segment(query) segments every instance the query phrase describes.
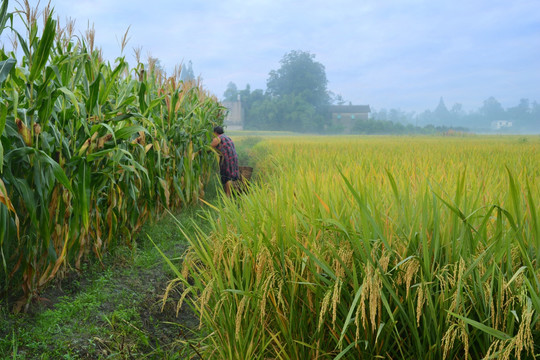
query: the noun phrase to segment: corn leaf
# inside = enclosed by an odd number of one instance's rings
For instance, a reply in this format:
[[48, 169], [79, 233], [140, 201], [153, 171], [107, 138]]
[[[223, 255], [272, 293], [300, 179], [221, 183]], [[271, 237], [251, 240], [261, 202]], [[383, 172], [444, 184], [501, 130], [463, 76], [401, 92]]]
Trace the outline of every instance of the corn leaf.
[[7, 115], [8, 109], [7, 105], [2, 102], [0, 102], [0, 135], [1, 137], [3, 133], [5, 128]]
[[70, 102], [75, 108], [78, 114], [80, 114], [80, 111], [78, 102], [76, 97], [74, 93], [67, 88], [66, 87], [62, 87], [57, 89], [57, 91], [61, 92], [68, 97], [68, 98]]
[[15, 59], [10, 58], [0, 62], [0, 84], [2, 84], [7, 78], [13, 67], [16, 63]]
[[2, 4], [0, 8], [0, 36], [6, 26], [7, 21], [12, 18], [12, 14], [7, 12], [8, 8], [8, 1], [6, 0], [7, 1], [2, 1]]
[[56, 34], [56, 22], [53, 18], [53, 16], [49, 16], [45, 25], [42, 36], [41, 40], [39, 42], [37, 50], [32, 57], [32, 67], [30, 73], [29, 80], [33, 82], [40, 76], [42, 71], [46, 64], [48, 60]]
[[0, 174], [2, 173], [3, 169], [3, 162], [4, 148], [1, 139], [5, 126], [6, 122], [7, 112], [7, 106], [3, 104], [5, 103], [0, 102]]
[[145, 128], [141, 126], [136, 125], [134, 126], [128, 126], [118, 129], [120, 130], [115, 131], [114, 135], [117, 140], [123, 140], [131, 138], [131, 136], [139, 132], [139, 131], [148, 132]]

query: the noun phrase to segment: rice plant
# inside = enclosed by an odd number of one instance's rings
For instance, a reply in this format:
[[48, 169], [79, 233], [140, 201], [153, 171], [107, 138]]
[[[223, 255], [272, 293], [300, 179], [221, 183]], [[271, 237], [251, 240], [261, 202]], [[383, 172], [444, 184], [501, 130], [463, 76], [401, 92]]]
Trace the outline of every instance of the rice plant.
[[195, 298], [191, 304], [199, 313], [202, 327], [207, 333], [203, 350], [207, 358], [226, 359], [371, 359], [375, 358], [424, 359], [527, 359], [540, 355], [540, 246], [538, 205], [540, 198], [540, 142], [519, 143], [513, 138], [475, 137], [458, 139], [377, 137], [313, 138], [268, 138], [255, 147], [268, 155], [256, 165], [264, 181], [235, 200], [225, 199], [207, 215], [214, 231], [187, 238], [191, 245], [175, 283], [183, 283], [184, 295]]

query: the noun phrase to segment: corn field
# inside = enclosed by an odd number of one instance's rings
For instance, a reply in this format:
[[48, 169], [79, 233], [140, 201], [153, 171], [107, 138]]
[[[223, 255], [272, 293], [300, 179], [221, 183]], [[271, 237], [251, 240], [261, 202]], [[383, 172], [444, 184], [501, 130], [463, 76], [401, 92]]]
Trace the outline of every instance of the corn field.
[[[207, 181], [215, 161], [213, 153], [207, 151], [213, 125], [223, 116], [223, 109], [214, 97], [207, 94], [200, 83], [179, 81], [179, 71], [169, 78], [150, 61], [146, 66], [141, 63], [138, 50], [138, 65], [131, 69], [123, 56], [112, 64], [102, 60], [100, 51], [95, 48], [93, 29], [87, 30], [85, 38], [74, 36], [72, 22], [62, 29], [47, 8], [40, 12], [25, 2], [23, 10], [17, 13], [8, 13], [8, 1], [3, 1], [0, 11], [0, 34], [10, 34], [15, 48], [20, 48], [21, 58], [17, 60], [17, 50], [6, 52], [4, 44], [0, 50], [0, 284], [2, 293], [22, 287], [24, 298], [16, 305], [18, 309], [34, 297], [44, 285], [70, 268], [79, 268], [83, 260], [92, 254], [99, 259], [107, 249], [118, 243], [130, 243], [132, 236], [146, 220], [157, 217], [169, 208], [178, 208], [197, 200], [203, 193], [203, 184]], [[18, 15], [26, 27], [27, 34], [19, 34], [12, 26]]]
[[257, 144], [253, 150], [264, 155], [256, 166], [264, 181], [234, 200], [225, 199], [207, 216], [213, 227], [213, 233], [188, 237], [191, 247], [169, 290], [181, 284], [182, 300], [191, 298], [207, 335], [201, 350], [206, 359], [532, 359], [540, 355], [540, 215], [540, 137], [478, 137], [464, 138], [379, 137], [337, 138], [269, 138]]

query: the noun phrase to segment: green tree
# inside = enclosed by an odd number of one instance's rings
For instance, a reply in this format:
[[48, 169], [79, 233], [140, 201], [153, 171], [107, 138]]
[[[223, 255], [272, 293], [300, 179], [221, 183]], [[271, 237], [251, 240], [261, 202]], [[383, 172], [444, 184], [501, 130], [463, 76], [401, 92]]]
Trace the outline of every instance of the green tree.
[[438, 124], [444, 125], [449, 123], [450, 119], [450, 113], [447, 108], [442, 97], [441, 97], [438, 105], [436, 108], [433, 113], [435, 122]]
[[280, 62], [281, 66], [278, 70], [272, 70], [267, 81], [267, 92], [272, 96], [289, 96], [291, 95], [300, 96], [306, 101], [317, 109], [321, 109], [330, 104], [330, 96], [327, 87], [328, 83], [324, 65], [314, 60], [316, 56], [308, 52], [300, 51], [292, 51], [284, 55]]
[[540, 105], [538, 102], [534, 101], [531, 105], [530, 116], [528, 124], [529, 130], [532, 131], [536, 133], [540, 133]]
[[265, 97], [259, 101], [254, 102], [248, 114], [246, 124], [246, 129], [257, 130], [282, 130], [282, 125], [279, 108], [275, 105], [277, 101], [269, 97]]
[[254, 105], [265, 100], [266, 97], [262, 89], [257, 89], [251, 92], [251, 85], [247, 84], [245, 89], [238, 92], [240, 96], [245, 115], [244, 125], [246, 129], [252, 129], [254, 123], [260, 122], [260, 119], [256, 118], [257, 115], [254, 116], [255, 113], [252, 109]]
[[[302, 51], [292, 51], [284, 55], [280, 62], [281, 66], [278, 70], [272, 70], [267, 81], [266, 106], [271, 105], [275, 107], [274, 111], [270, 113], [261, 113], [261, 106], [254, 109], [259, 117], [258, 121], [274, 119], [274, 123], [268, 124], [272, 129], [281, 130], [316, 132], [322, 131], [327, 121], [326, 112], [331, 99], [330, 93], [327, 89], [328, 82], [326, 77], [325, 68], [321, 63], [315, 61], [315, 55]], [[278, 119], [274, 117], [277, 113]]]
[[223, 95], [224, 97], [224, 101], [237, 101], [238, 94], [238, 90], [236, 84], [232, 82], [229, 82], [225, 91]]
[[483, 119], [483, 125], [488, 126], [493, 121], [501, 120], [505, 120], [506, 116], [506, 112], [500, 103], [494, 97], [490, 97], [484, 101], [483, 105], [479, 111]]
[[532, 124], [531, 109], [530, 103], [528, 99], [521, 98], [519, 105], [507, 109], [508, 119], [514, 122], [514, 126], [519, 129], [527, 131], [531, 130], [530, 129], [530, 125]]

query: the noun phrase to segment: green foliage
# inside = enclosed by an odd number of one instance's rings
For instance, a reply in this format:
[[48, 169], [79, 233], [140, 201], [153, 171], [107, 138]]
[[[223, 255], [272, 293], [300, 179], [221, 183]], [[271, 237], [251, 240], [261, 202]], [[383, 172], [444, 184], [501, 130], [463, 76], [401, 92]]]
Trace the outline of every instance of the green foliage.
[[300, 51], [292, 51], [284, 55], [280, 62], [281, 66], [278, 70], [272, 70], [267, 81], [267, 91], [271, 96], [276, 97], [298, 96], [317, 109], [319, 109], [329, 104], [330, 98], [327, 88], [327, 80], [324, 66], [320, 63], [315, 61], [315, 55], [308, 52]]
[[232, 83], [234, 82], [229, 82], [225, 91], [223, 95], [224, 97], [224, 101], [227, 101], [232, 102], [237, 101], [238, 96], [238, 92], [236, 84]]
[[247, 114], [246, 128], [253, 130], [274, 130], [300, 132], [310, 132], [312, 133], [321, 131], [325, 122], [325, 118], [322, 114], [317, 112], [316, 108], [307, 102], [302, 96], [294, 95], [278, 97], [273, 98], [269, 97], [259, 102], [254, 102]]
[[239, 91], [234, 83], [230, 83], [224, 95], [226, 101], [236, 101], [237, 96], [240, 95], [245, 114], [245, 128], [251, 130], [261, 130], [284, 131], [317, 133], [322, 132], [328, 121], [328, 115], [326, 109], [330, 101], [330, 97], [327, 87], [327, 80], [324, 66], [314, 60], [315, 56], [309, 52], [297, 51], [292, 51], [284, 55], [281, 61], [281, 67], [277, 70], [272, 70], [267, 81], [267, 90], [265, 94], [260, 88], [251, 92], [248, 84], [245, 90]]
[[[28, 40], [17, 34], [25, 54], [18, 63], [14, 53], [8, 54], [0, 50], [0, 190], [0, 292], [5, 294], [22, 287], [25, 298], [14, 307], [20, 309], [58, 274], [71, 267], [79, 268], [84, 259], [94, 255], [100, 259], [107, 250], [117, 244], [128, 244], [146, 220], [161, 216], [166, 209], [177, 209], [198, 201], [213, 169], [216, 155], [208, 150], [212, 127], [221, 121], [223, 110], [216, 98], [208, 95], [199, 83], [180, 80], [176, 77], [166, 78], [155, 65], [146, 71], [141, 63], [131, 70], [124, 58], [118, 58], [114, 64], [102, 62], [97, 51], [92, 52], [83, 40], [56, 33], [56, 22], [51, 14], [45, 13], [46, 21], [42, 34], [38, 34], [37, 23], [30, 24]], [[1, 24], [7, 17], [1, 10]]]

